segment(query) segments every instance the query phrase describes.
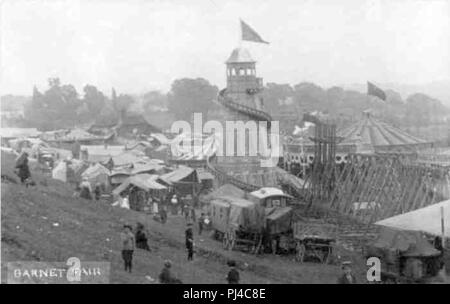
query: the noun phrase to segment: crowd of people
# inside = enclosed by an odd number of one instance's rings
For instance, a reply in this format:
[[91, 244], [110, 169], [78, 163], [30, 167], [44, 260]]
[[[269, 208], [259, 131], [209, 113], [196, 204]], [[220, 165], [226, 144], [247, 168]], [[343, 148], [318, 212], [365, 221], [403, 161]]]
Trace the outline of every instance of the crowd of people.
[[[124, 271], [132, 273], [133, 265], [133, 256], [135, 249], [142, 249], [150, 252], [151, 250], [148, 241], [148, 233], [145, 227], [142, 223], [137, 223], [135, 230], [131, 225], [127, 224], [123, 225], [123, 230], [120, 235], [122, 250], [122, 257], [124, 265]], [[162, 284], [180, 284], [183, 282], [171, 272], [172, 262], [169, 260], [165, 260], [163, 268], [159, 276], [159, 282]], [[192, 223], [188, 223], [185, 232], [185, 236], [187, 255], [187, 260], [192, 261], [194, 257], [194, 234], [192, 226]], [[227, 262], [230, 269], [225, 278], [229, 284], [239, 284], [240, 280], [240, 274], [235, 261], [231, 260]]]

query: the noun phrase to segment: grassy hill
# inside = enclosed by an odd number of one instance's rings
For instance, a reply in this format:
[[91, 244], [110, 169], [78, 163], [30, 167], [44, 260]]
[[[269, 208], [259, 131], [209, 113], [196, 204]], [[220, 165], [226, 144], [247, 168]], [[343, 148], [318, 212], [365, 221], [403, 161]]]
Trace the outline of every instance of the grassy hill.
[[[34, 187], [26, 188], [22, 185], [9, 182], [2, 182], [1, 189], [2, 233], [1, 243], [2, 247], [2, 283], [6, 280], [6, 262], [11, 261], [35, 261], [64, 262], [70, 257], [77, 257], [84, 261], [105, 261], [111, 263], [110, 283], [156, 283], [158, 275], [165, 259], [171, 259], [173, 263], [173, 271], [185, 283], [225, 283], [225, 276], [228, 270], [226, 264], [229, 258], [235, 259], [241, 269], [242, 283], [334, 283], [340, 271], [338, 266], [311, 263], [299, 264], [293, 261], [291, 256], [287, 257], [270, 255], [261, 255], [255, 256], [236, 251], [224, 251], [219, 243], [206, 234], [199, 237], [195, 228], [196, 255], [193, 262], [187, 262], [184, 241], [185, 220], [179, 216], [169, 216], [168, 222], [164, 226], [146, 214], [110, 206], [106, 203], [97, 203], [73, 197], [73, 190], [64, 183], [50, 179], [41, 173], [38, 167], [33, 166], [32, 174], [37, 183]], [[121, 252], [120, 233], [125, 222], [134, 225], [138, 221], [144, 223], [149, 230], [151, 253], [139, 249], [135, 253], [133, 274], [129, 274], [123, 271]], [[359, 266], [358, 275], [362, 280], [364, 273], [364, 262], [356, 261]], [[5, 164], [5, 155], [2, 154], [2, 163]]]

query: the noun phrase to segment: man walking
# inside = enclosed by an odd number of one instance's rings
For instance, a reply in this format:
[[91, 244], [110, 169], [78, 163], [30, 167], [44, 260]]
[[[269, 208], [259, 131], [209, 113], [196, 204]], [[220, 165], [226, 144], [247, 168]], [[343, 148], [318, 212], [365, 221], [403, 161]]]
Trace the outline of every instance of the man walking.
[[188, 223], [187, 226], [187, 230], [186, 228], [185, 234], [186, 248], [188, 252], [188, 261], [189, 261], [193, 260], [194, 246], [193, 232], [192, 227], [192, 223]]
[[131, 274], [132, 270], [132, 262], [133, 254], [135, 246], [135, 238], [133, 233], [132, 232], [132, 227], [129, 225], [124, 225], [124, 230], [121, 234], [122, 248], [122, 257], [124, 261], [124, 270], [130, 272]]

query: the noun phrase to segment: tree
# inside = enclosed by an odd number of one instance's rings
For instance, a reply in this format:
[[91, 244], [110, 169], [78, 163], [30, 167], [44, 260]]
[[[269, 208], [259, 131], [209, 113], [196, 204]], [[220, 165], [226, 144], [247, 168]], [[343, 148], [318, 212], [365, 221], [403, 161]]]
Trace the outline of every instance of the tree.
[[145, 111], [150, 111], [153, 109], [162, 109], [167, 107], [167, 103], [168, 103], [166, 94], [163, 94], [159, 91], [149, 91], [142, 96], [143, 98], [143, 106]]
[[124, 112], [126, 112], [130, 106], [134, 103], [135, 103], [135, 99], [130, 95], [126, 94], [120, 94], [119, 96], [112, 100], [115, 110], [119, 113], [126, 111]]
[[293, 91], [292, 87], [288, 84], [267, 83], [264, 89], [263, 93], [264, 101], [264, 105], [267, 111], [271, 113], [275, 113], [279, 110], [279, 106], [286, 103], [293, 95]]
[[187, 78], [175, 80], [172, 84], [171, 89], [168, 95], [168, 108], [175, 115], [176, 119], [190, 120], [192, 113], [202, 113], [204, 118], [207, 119], [207, 111], [211, 108], [213, 99], [216, 98], [218, 92], [218, 88], [212, 85], [206, 80], [202, 78], [193, 79]]
[[74, 86], [69, 84], [61, 85], [59, 78], [49, 78], [48, 80], [49, 88], [42, 94], [38, 91], [36, 87], [33, 90], [33, 97], [30, 103], [25, 107], [25, 118], [33, 125], [41, 129], [50, 129], [70, 127], [76, 124], [78, 118], [76, 114], [78, 108], [82, 104], [78, 97], [77, 91]]
[[84, 93], [84, 97], [83, 101], [84, 103], [87, 107], [88, 112], [86, 113], [89, 117], [90, 118], [94, 118], [102, 109], [105, 105], [106, 98], [102, 92], [98, 90], [95, 86], [87, 84], [88, 85], [85, 85], [83, 89]]

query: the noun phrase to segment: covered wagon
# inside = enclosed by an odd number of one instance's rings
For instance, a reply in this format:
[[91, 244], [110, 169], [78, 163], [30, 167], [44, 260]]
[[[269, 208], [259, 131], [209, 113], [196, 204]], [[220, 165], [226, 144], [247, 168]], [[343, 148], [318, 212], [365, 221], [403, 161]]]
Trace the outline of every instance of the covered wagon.
[[263, 229], [264, 229], [265, 211], [259, 204], [240, 198], [226, 196], [215, 198], [210, 202], [210, 212], [213, 228], [218, 239], [222, 239], [224, 248], [230, 250], [242, 245], [250, 251], [257, 252], [261, 246]]

